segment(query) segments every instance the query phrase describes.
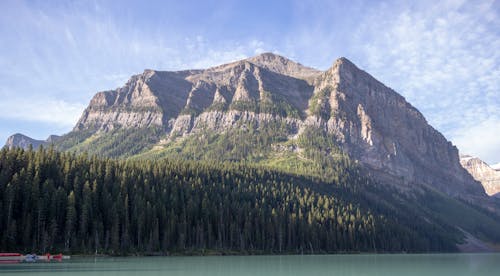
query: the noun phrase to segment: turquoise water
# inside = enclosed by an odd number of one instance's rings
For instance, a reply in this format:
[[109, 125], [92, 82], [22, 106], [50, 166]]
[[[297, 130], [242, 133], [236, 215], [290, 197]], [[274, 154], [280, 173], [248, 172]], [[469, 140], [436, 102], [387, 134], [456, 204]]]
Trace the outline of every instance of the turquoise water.
[[142, 276], [161, 275], [224, 275], [270, 275], [274, 276], [291, 275], [379, 275], [383, 276], [396, 275], [442, 276], [449, 275], [457, 276], [462, 275], [500, 275], [500, 254], [429, 254], [415, 255], [397, 254], [395, 255], [342, 255], [292, 256], [224, 256], [202, 257], [144, 257], [108, 258], [79, 258], [75, 257], [69, 261], [45, 263], [0, 264], [0, 274], [5, 275], [105, 275], [117, 275], [121, 276], [138, 275]]

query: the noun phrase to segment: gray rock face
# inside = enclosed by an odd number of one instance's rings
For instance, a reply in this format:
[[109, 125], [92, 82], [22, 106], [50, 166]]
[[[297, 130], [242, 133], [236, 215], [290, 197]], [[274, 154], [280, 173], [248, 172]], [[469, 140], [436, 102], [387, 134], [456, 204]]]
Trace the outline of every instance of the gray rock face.
[[259, 124], [274, 122], [284, 123], [291, 127], [292, 131], [294, 129], [298, 132], [299, 128], [304, 125], [301, 120], [296, 118], [284, 117], [267, 113], [259, 113], [247, 111], [230, 110], [226, 112], [220, 111], [208, 111], [203, 113], [196, 117], [189, 115], [180, 115], [174, 122], [170, 134], [174, 136], [180, 135], [184, 136], [204, 130], [209, 130], [217, 132], [223, 132], [228, 129], [238, 127], [243, 123], [256, 123], [256, 127], [259, 127]]
[[491, 196], [500, 196], [500, 170], [496, 170], [480, 159], [478, 158], [467, 155], [461, 155], [460, 158], [460, 162], [463, 167], [478, 181], [482, 184], [487, 194]]
[[20, 148], [27, 149], [31, 146], [35, 149], [36, 149], [42, 145], [44, 146], [49, 145], [58, 141], [60, 137], [60, 136], [55, 135], [51, 135], [45, 140], [38, 140], [34, 139], [22, 134], [18, 133], [13, 135], [12, 135], [8, 138], [4, 147], [11, 149], [18, 147]]
[[426, 121], [422, 114], [397, 93], [357, 67], [345, 58], [338, 59], [331, 68], [323, 72], [302, 65], [277, 55], [267, 53], [255, 57], [203, 70], [191, 70], [175, 72], [164, 72], [148, 70], [131, 78], [123, 88], [97, 93], [75, 127], [75, 130], [92, 129], [105, 132], [115, 128], [138, 128], [154, 126], [164, 128], [167, 141], [192, 134], [204, 129], [219, 132], [238, 126], [238, 122], [264, 123], [271, 120], [284, 122], [299, 133], [308, 127], [319, 127], [334, 135], [339, 146], [353, 158], [357, 160], [375, 176], [399, 185], [410, 186], [414, 183], [427, 184], [453, 196], [485, 196], [483, 188], [460, 165], [457, 149]]
[[146, 70], [143, 74], [134, 76], [129, 80], [125, 86], [116, 90], [100, 92], [95, 95], [79, 120], [74, 130], [80, 130], [92, 128], [98, 130], [108, 131], [116, 127], [135, 128], [155, 126], [163, 126], [165, 121], [180, 112], [187, 99], [186, 89], [190, 89], [190, 84], [182, 78], [190, 72], [158, 72], [150, 70]]
[[254, 103], [274, 100], [268, 98], [271, 93], [275, 98], [286, 99], [294, 107], [302, 111], [307, 109], [308, 100], [313, 90], [306, 80], [318, 75], [320, 71], [306, 67], [280, 56], [272, 54], [264, 54], [256, 57], [203, 70], [192, 70], [176, 72], [164, 72], [149, 70], [145, 70], [143, 74], [133, 76], [126, 85], [115, 90], [100, 92], [95, 95], [73, 130], [94, 129], [106, 132], [116, 127], [137, 128], [155, 126], [166, 126], [170, 120], [186, 113], [194, 113], [198, 114], [213, 106], [226, 105], [241, 103]]
[[328, 131], [336, 135], [339, 143], [349, 155], [371, 169], [377, 174], [384, 174], [398, 178], [404, 183], [424, 183], [434, 186], [450, 195], [465, 194], [473, 194], [480, 195], [484, 193], [481, 186], [476, 184], [467, 172], [460, 166], [457, 148], [447, 141], [444, 136], [427, 123], [423, 115], [400, 95], [357, 67], [345, 58], [338, 59], [331, 69], [319, 76], [315, 82], [315, 94], [325, 89], [329, 92], [328, 98], [330, 114], [324, 118], [324, 124]]

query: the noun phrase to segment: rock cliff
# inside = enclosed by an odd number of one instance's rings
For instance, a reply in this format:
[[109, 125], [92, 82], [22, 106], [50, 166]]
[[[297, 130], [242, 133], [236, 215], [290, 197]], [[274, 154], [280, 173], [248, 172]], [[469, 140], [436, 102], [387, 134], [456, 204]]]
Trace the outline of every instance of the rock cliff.
[[[327, 103], [325, 112], [319, 112], [312, 116], [318, 121], [318, 113], [322, 125], [337, 137], [338, 142], [349, 155], [371, 169], [377, 174], [399, 178], [404, 183], [427, 183], [451, 195], [466, 194], [473, 194], [480, 195], [484, 193], [482, 189], [459, 164], [458, 150], [442, 134], [429, 125], [421, 113], [400, 95], [357, 67], [347, 59], [341, 58], [335, 62], [332, 68], [320, 75], [315, 81], [315, 95], [321, 95]], [[320, 96], [317, 101], [322, 101]]]

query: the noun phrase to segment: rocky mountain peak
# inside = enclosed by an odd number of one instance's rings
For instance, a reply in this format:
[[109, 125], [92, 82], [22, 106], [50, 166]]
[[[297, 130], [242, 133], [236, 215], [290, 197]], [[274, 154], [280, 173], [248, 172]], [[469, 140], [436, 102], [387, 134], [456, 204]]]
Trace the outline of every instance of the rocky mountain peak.
[[483, 185], [487, 194], [492, 196], [500, 193], [500, 172], [494, 168], [490, 166], [485, 162], [478, 158], [468, 155], [460, 155], [460, 162], [463, 167], [478, 181]]
[[265, 68], [273, 72], [280, 74], [297, 78], [309, 78], [318, 75], [321, 71], [308, 67], [284, 57], [277, 54], [271, 53], [265, 53], [246, 59], [248, 61], [257, 65], [257, 66]]
[[347, 58], [345, 57], [338, 57], [333, 63], [331, 67], [332, 68], [337, 68], [341, 66], [344, 66], [359, 70], [359, 68], [352, 62]]

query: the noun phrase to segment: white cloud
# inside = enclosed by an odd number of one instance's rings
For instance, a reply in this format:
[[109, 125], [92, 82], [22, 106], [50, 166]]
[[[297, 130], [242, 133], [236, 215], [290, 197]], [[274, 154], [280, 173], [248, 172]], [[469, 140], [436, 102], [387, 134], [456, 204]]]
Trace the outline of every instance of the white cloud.
[[461, 154], [470, 154], [478, 157], [488, 163], [493, 164], [499, 161], [500, 153], [500, 119], [490, 119], [478, 123], [474, 126], [463, 129], [455, 130], [452, 135], [451, 139], [454, 144], [456, 144], [459, 149]]
[[58, 128], [65, 127], [69, 128], [74, 126], [86, 106], [80, 103], [70, 103], [62, 100], [50, 99], [6, 98], [0, 102], [0, 118], [3, 119], [15, 120], [53, 124]]

